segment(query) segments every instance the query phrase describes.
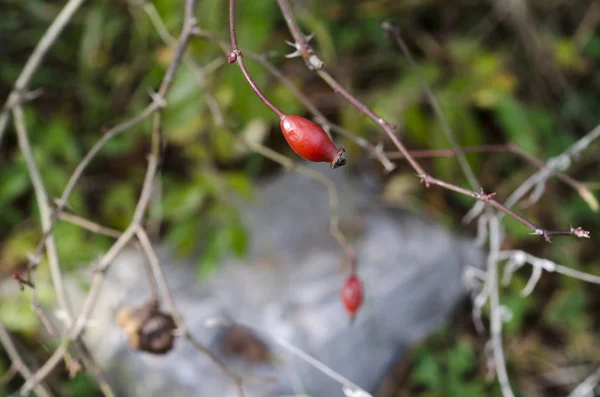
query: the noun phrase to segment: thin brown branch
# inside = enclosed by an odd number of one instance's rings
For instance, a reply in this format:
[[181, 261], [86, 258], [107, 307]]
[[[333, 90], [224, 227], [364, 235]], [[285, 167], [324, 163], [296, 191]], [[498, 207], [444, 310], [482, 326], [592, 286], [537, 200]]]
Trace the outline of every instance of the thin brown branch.
[[244, 397], [243, 384], [243, 378], [234, 373], [209, 349], [191, 335], [186, 329], [183, 335], [196, 349], [210, 358], [213, 362], [216, 365], [229, 377], [231, 378], [235, 385], [238, 393], [239, 397]]
[[471, 187], [472, 190], [480, 190], [481, 186], [467, 161], [462, 149], [457, 140], [432, 90], [426, 81], [418, 65], [402, 37], [398, 28], [389, 22], [386, 21], [381, 24], [382, 29], [389, 35], [391, 39], [395, 41], [410, 64], [418, 78], [429, 103], [434, 111], [446, 136], [454, 149], [460, 166]]
[[[192, 70], [196, 76], [201, 86], [205, 91], [205, 99], [215, 121], [218, 126], [223, 126], [225, 122], [223, 115], [219, 108], [218, 103], [213, 93], [208, 90], [206, 79], [207, 71], [196, 63], [190, 55], [186, 53], [183, 57], [183, 63]], [[172, 46], [176, 46], [177, 42], [175, 38], [170, 34], [157, 11], [155, 6], [150, 2], [146, 2], [143, 6], [143, 8], [162, 40], [167, 44]], [[223, 63], [222, 59], [218, 57], [217, 61], [219, 67]], [[225, 54], [228, 55], [228, 51], [225, 47]]]
[[10, 366], [5, 373], [1, 376], [0, 377], [0, 387], [3, 387], [13, 379], [18, 373], [18, 366], [13, 362], [12, 361]]
[[[122, 233], [117, 230], [103, 226], [84, 218], [63, 212], [59, 216], [59, 220], [64, 221], [83, 228], [91, 232], [116, 239], [120, 237]], [[151, 294], [153, 298], [158, 299], [156, 284], [152, 272], [146, 263], [144, 263], [144, 270], [146, 274]], [[131, 240], [130, 243], [133, 243], [138, 249], [143, 249], [137, 241]]]
[[[21, 394], [25, 395], [53, 369], [66, 353], [69, 342], [78, 338], [85, 328], [99, 295], [104, 277], [104, 273], [116, 257], [135, 235], [141, 224], [150, 199], [154, 179], [158, 165], [157, 155], [150, 154], [148, 158], [148, 165], [141, 193], [131, 223], [97, 264], [88, 294], [85, 299], [81, 310], [77, 317], [65, 334], [63, 342], [46, 363], [26, 383], [21, 389]], [[196, 20], [193, 13], [195, 8], [195, 0], [186, 0], [183, 28], [178, 43], [176, 53], [166, 72], [157, 94], [153, 96], [153, 102], [142, 114], [112, 129], [112, 136], [137, 124], [165, 105], [164, 97], [172, 82], [190, 38], [196, 26]], [[64, 206], [73, 187], [87, 165], [103, 145], [96, 144], [77, 168], [62, 196], [59, 207], [55, 212], [55, 221]]]
[[116, 239], [120, 237], [121, 233], [117, 230], [104, 226], [100, 225], [85, 218], [65, 212], [61, 212], [58, 217], [59, 220], [78, 226], [91, 232], [109, 237]]
[[24, 397], [28, 396], [30, 392], [36, 388], [50, 373], [62, 360], [67, 353], [68, 340], [61, 344], [54, 352], [46, 362], [34, 373], [27, 377], [26, 381], [21, 387], [19, 391], [20, 396]]
[[54, 44], [56, 40], [64, 28], [69, 22], [85, 0], [69, 0], [68, 2], [54, 20], [38, 43], [36, 47], [30, 56], [16, 81], [12, 90], [0, 113], [0, 146], [1, 144], [8, 121], [10, 110], [16, 105], [20, 105], [26, 97], [28, 86], [33, 76], [39, 67], [48, 51]]
[[[25, 122], [23, 111], [20, 106], [16, 106], [13, 110], [15, 127], [20, 149], [25, 160], [30, 178], [32, 182], [39, 210], [42, 227], [46, 237], [44, 245], [47, 253], [51, 276], [59, 307], [70, 321], [72, 313], [63, 282], [61, 269], [59, 261], [58, 253], [53, 235], [51, 231], [51, 212], [48, 200], [48, 195], [41, 177], [39, 170], [33, 157]], [[42, 313], [37, 300], [37, 292], [34, 287], [32, 305], [41, 316], [43, 322], [47, 329], [53, 332], [53, 328]], [[29, 277], [33, 284], [35, 283], [35, 268], [29, 270]]]
[[302, 57], [309, 68], [314, 71], [337, 93], [343, 97], [359, 110], [376, 123], [389, 137], [397, 148], [404, 154], [406, 159], [420, 176], [426, 174], [419, 164], [411, 157], [408, 151], [396, 136], [395, 131], [395, 127], [387, 122], [350, 93], [326, 71], [323, 68], [323, 63], [316, 55], [303, 34], [302, 34], [289, 5], [286, 0], [278, 0], [278, 3], [290, 31], [295, 41], [295, 47], [297, 51]]
[[78, 355], [81, 359], [83, 361], [84, 365], [93, 376], [97, 383], [99, 388], [104, 395], [104, 397], [115, 397], [116, 395], [111, 386], [106, 375], [94, 360], [91, 354], [87, 348], [82, 342], [76, 341], [75, 343], [75, 347], [78, 351]]
[[[525, 152], [516, 145], [513, 144], [501, 145], [488, 144], [490, 145], [481, 145], [462, 147], [461, 151], [466, 154], [473, 153], [511, 153], [517, 156], [541, 170], [547, 166], [545, 162]], [[593, 196], [589, 188], [579, 181], [561, 172], [553, 171], [554, 175], [560, 180], [571, 187], [583, 197], [588, 202], [588, 197]], [[410, 150], [411, 155], [415, 158], [424, 158], [455, 157], [458, 153], [452, 149], [436, 149], [432, 150]], [[399, 152], [391, 152], [386, 155], [391, 159], [400, 159], [405, 157]]]
[[149, 156], [149, 163], [142, 192], [136, 208], [134, 219], [130, 225], [121, 235], [105, 255], [99, 261], [94, 272], [89, 292], [85, 299], [81, 310], [71, 327], [67, 331], [63, 342], [53, 354], [31, 379], [26, 382], [21, 389], [21, 395], [27, 395], [33, 386], [45, 378], [60, 361], [67, 351], [67, 347], [70, 341], [77, 339], [81, 334], [86, 326], [100, 292], [105, 272], [116, 257], [135, 235], [141, 218], [138, 214], [144, 211], [148, 203], [150, 195], [148, 190], [151, 190], [151, 184], [156, 170], [157, 162], [154, 156]]
[[[25, 363], [14, 344], [10, 335], [2, 323], [0, 323], [0, 339], [5, 351], [11, 360], [11, 368], [13, 368], [20, 373], [22, 377], [26, 380], [30, 379], [32, 376], [32, 372]], [[34, 389], [37, 395], [41, 397], [51, 397], [52, 393], [43, 385], [37, 384]]]
[[[138, 115], [106, 131], [102, 137], [90, 150], [76, 167], [67, 184], [61, 196], [57, 201], [58, 204], [52, 215], [50, 231], [57, 219], [59, 213], [63, 211], [73, 190], [89, 164], [106, 144], [110, 140], [116, 136], [138, 125], [151, 116], [157, 111], [166, 106], [165, 96], [172, 83], [176, 70], [180, 63], [188, 43], [196, 28], [196, 21], [192, 11], [188, 10], [190, 0], [186, 0], [186, 12], [189, 17], [185, 19], [184, 24], [177, 46], [174, 56], [170, 63], [159, 88], [158, 92], [152, 96], [152, 102]], [[35, 258], [40, 256], [46, 239], [49, 235], [45, 233], [36, 249]], [[28, 267], [33, 264], [30, 260]]]
[[232, 51], [229, 56], [228, 61], [230, 64], [236, 62], [240, 68], [246, 79], [259, 98], [280, 118], [284, 116], [284, 113], [280, 110], [267, 98], [254, 81], [248, 71], [243, 61], [243, 53], [238, 47], [235, 29], [234, 15], [235, 13], [235, 0], [230, 0], [229, 17], [230, 35], [231, 39]]
[[171, 293], [161, 268], [159, 259], [146, 232], [143, 228], [138, 228], [136, 231], [136, 235], [140, 243], [140, 245], [149, 263], [150, 271], [155, 283], [157, 284], [157, 288], [162, 298], [166, 302], [168, 310], [174, 317], [176, 324], [178, 328], [183, 327], [183, 320], [176, 307], [175, 301]]
[[395, 135], [394, 126], [387, 122], [350, 93], [323, 68], [323, 64], [314, 53], [306, 38], [301, 32], [287, 0], [277, 0], [284, 18], [295, 41], [296, 54], [302, 56], [307, 66], [322, 78], [334, 91], [342, 96], [355, 107], [378, 125], [392, 141], [396, 147], [416, 172], [417, 176], [426, 186], [435, 185], [465, 195], [493, 206], [531, 229], [534, 235], [539, 235], [544, 237], [546, 241], [550, 241], [550, 236], [559, 234], [572, 235], [578, 237], [587, 237], [580, 234], [574, 233], [573, 230], [553, 231], [543, 229], [512, 211], [492, 198], [494, 194], [478, 193], [438, 179], [426, 173], [419, 163], [414, 159], [406, 148]]

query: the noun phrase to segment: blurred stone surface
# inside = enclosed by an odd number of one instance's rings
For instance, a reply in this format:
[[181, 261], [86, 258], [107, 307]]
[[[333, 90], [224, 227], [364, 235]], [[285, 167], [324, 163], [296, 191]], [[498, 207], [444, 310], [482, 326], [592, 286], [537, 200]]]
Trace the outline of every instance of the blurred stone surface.
[[[472, 240], [457, 236], [435, 225], [399, 210], [381, 208], [370, 184], [348, 177], [342, 170], [330, 170], [323, 164], [312, 166], [334, 180], [340, 192], [341, 225], [357, 251], [360, 276], [364, 284], [367, 299], [354, 324], [350, 326], [340, 300], [340, 290], [348, 271], [343, 265], [343, 252], [329, 233], [329, 208], [326, 188], [308, 177], [294, 173], [282, 174], [257, 187], [254, 201], [240, 204], [252, 239], [250, 256], [245, 261], [227, 259], [207, 281], [198, 284], [194, 264], [177, 262], [168, 247], [158, 247], [164, 271], [179, 308], [191, 332], [220, 356], [236, 373], [246, 376], [272, 376], [278, 380], [274, 383], [245, 383], [246, 396], [309, 395], [323, 397], [344, 396], [340, 385], [273, 343], [266, 331], [292, 343], [368, 391], [373, 392], [389, 367], [410, 343], [426, 336], [447, 319], [457, 301], [465, 294], [461, 280], [463, 268], [468, 265], [481, 266], [484, 257]], [[93, 354], [105, 369], [120, 396], [236, 396], [234, 385], [210, 360], [184, 340], [177, 340], [173, 351], [164, 356], [155, 356], [130, 350], [125, 336], [115, 323], [115, 314], [122, 306], [137, 306], [149, 297], [143, 269], [144, 256], [132, 249], [123, 252], [110, 268], [93, 316], [93, 326], [86, 331], [86, 339]], [[225, 332], [223, 328], [205, 326], [206, 320], [215, 317], [236, 319], [253, 325], [252, 330], [237, 328]]]

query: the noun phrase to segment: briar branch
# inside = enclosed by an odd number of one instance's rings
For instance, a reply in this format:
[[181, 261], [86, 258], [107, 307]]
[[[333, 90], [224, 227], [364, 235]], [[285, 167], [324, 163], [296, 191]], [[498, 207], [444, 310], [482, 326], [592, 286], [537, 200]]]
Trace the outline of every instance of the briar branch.
[[542, 236], [549, 243], [551, 236], [560, 235], [570, 235], [578, 237], [589, 237], [589, 232], [578, 227], [567, 230], [561, 230], [555, 231], [542, 228], [511, 210], [493, 198], [495, 193], [476, 192], [441, 180], [429, 175], [415, 159], [397, 137], [395, 133], [395, 126], [387, 122], [355, 97], [324, 69], [324, 64], [318, 57], [308, 42], [307, 38], [303, 35], [291, 10], [288, 0], [277, 0], [282, 13], [295, 42], [293, 45], [296, 51], [288, 57], [299, 56], [303, 58], [308, 68], [313, 71], [337, 93], [343, 97], [361, 112], [376, 123], [390, 139], [402, 155], [414, 170], [421, 181], [427, 187], [434, 185], [462, 194], [489, 205], [510, 216], [532, 230], [531, 234]]
[[[279, 164], [287, 170], [292, 170], [308, 176], [324, 185], [328, 191], [330, 214], [330, 233], [337, 241], [343, 249], [352, 272], [356, 272], [356, 253], [339, 226], [339, 214], [338, 193], [335, 184], [321, 173], [295, 163], [286, 157], [258, 143], [242, 139], [242, 143], [255, 152]], [[282, 81], [307, 107], [314, 115], [333, 126], [310, 100], [295, 87], [292, 82], [262, 56], [247, 52], [247, 56], [263, 64], [271, 73]], [[169, 34], [162, 20], [153, 5], [147, 4], [143, 7], [156, 29], [166, 43], [172, 42], [172, 38]], [[207, 95], [214, 97], [205, 84], [206, 79], [202, 68], [190, 57], [185, 64], [195, 72]], [[197, 31], [196, 34], [213, 40], [220, 44], [223, 51], [227, 55], [229, 50], [216, 36]], [[222, 113], [218, 109], [213, 115]], [[219, 119], [215, 118], [215, 123], [220, 124]], [[383, 159], [387, 159], [381, 150]], [[391, 167], [394, 165], [387, 160]]]
[[[184, 20], [184, 27], [178, 41], [174, 57], [170, 63], [157, 92], [152, 94], [152, 102], [138, 115], [106, 131], [102, 137], [88, 152], [77, 166], [68, 181], [66, 186], [59, 199], [56, 200], [57, 205], [52, 214], [49, 228], [45, 232], [37, 246], [35, 253], [31, 258], [40, 258], [46, 240], [50, 234], [57, 220], [60, 213], [66, 208], [69, 198], [87, 167], [91, 162], [111, 139], [119, 135], [140, 124], [158, 111], [166, 106], [166, 101], [165, 96], [172, 83], [175, 73], [181, 61], [189, 40], [193, 35], [196, 28], [196, 20], [193, 14], [193, 10], [187, 10], [191, 6], [189, 0], [186, 0], [186, 15], [190, 15]], [[34, 261], [30, 259], [28, 263], [28, 268], [34, 265]]]
[[[511, 153], [538, 168], [540, 171], [548, 166], [545, 162], [527, 153], [514, 144], [489, 144], [487, 145], [481, 145], [462, 147], [461, 152], [465, 154], [474, 153]], [[575, 190], [586, 202], [593, 211], [597, 211], [599, 207], [598, 202], [587, 186], [571, 177], [557, 170], [552, 170], [552, 173], [560, 180]], [[415, 158], [430, 158], [453, 157], [457, 156], [457, 151], [452, 149], [434, 149], [432, 150], [411, 150], [410, 153]], [[391, 152], [386, 155], [391, 159], [398, 159], [403, 158], [402, 154], [398, 152]]]
[[267, 98], [254, 81], [250, 75], [243, 61], [243, 53], [238, 47], [235, 29], [235, 0], [230, 0], [229, 15], [229, 22], [232, 51], [228, 58], [228, 62], [231, 64], [236, 61], [249, 84], [261, 100], [280, 118], [284, 116], [284, 113], [280, 110]]
[[[27, 395], [36, 384], [47, 376], [50, 372], [68, 352], [68, 345], [70, 341], [77, 340], [85, 328], [99, 294], [104, 276], [104, 272], [122, 249], [126, 246], [140, 227], [152, 190], [152, 184], [158, 164], [158, 153], [151, 153], [148, 159], [148, 165], [143, 187], [133, 218], [129, 226], [121, 235], [105, 255], [100, 259], [93, 276], [90, 289], [84, 302], [82, 310], [64, 333], [63, 342], [46, 363], [31, 377], [25, 382], [20, 391], [22, 395]], [[153, 101], [140, 115], [108, 131], [102, 138], [88, 153], [74, 171], [59, 201], [58, 207], [52, 214], [49, 225], [44, 225], [44, 235], [35, 256], [40, 257], [44, 245], [51, 235], [52, 228], [66, 204], [71, 193], [86, 167], [105, 144], [113, 137], [140, 123], [158, 110], [166, 105], [164, 98], [167, 91], [171, 84], [184, 52], [196, 26], [196, 20], [193, 13], [195, 6], [195, 0], [186, 0], [184, 24], [175, 55], [166, 71], [157, 93], [153, 95]], [[152, 148], [157, 151], [157, 146]]]

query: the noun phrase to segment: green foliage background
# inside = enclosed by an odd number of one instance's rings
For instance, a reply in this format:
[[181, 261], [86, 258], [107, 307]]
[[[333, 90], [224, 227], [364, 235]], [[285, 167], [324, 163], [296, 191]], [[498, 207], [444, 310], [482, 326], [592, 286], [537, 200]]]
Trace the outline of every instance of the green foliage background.
[[[404, 141], [412, 149], [441, 149], [450, 147], [422, 92], [418, 78], [405, 59], [382, 33], [379, 24], [386, 19], [398, 23], [462, 146], [512, 143], [542, 160], [558, 154], [600, 121], [600, 34], [597, 20], [584, 19], [591, 12], [598, 12], [591, 1], [528, 2], [539, 38], [546, 50], [542, 64], [531, 59], [518, 33], [485, 2], [428, 0], [314, 1], [298, 2], [297, 15], [305, 32], [315, 32], [314, 42], [332, 74], [390, 122], [398, 124]], [[235, 139], [239, 134], [259, 140], [295, 159], [277, 131], [277, 120], [256, 97], [237, 68], [227, 66], [215, 43], [197, 38], [188, 52], [200, 65], [212, 65], [207, 84], [217, 99], [227, 124], [218, 128], [192, 72], [182, 65], [168, 97], [164, 120], [166, 140], [161, 173], [162, 201], [152, 203], [151, 221], [159, 225], [162, 238], [182, 255], [199, 253], [198, 276], [208, 275], [225, 255], [245, 256], [249, 240], [233, 202], [252, 198], [254, 182], [277, 168], [268, 161], [241, 148]], [[161, 41], [141, 6], [133, 1], [88, 1], [63, 33], [33, 80], [31, 88], [43, 87], [43, 95], [25, 107], [35, 157], [51, 197], [59, 196], [75, 166], [106, 129], [140, 112], [149, 103], [149, 90], [156, 88], [174, 51]], [[552, 383], [552, 372], [575, 364], [598, 364], [598, 288], [546, 273], [531, 298], [519, 298], [529, 272], [524, 269], [502, 293], [503, 303], [513, 310], [513, 318], [506, 326], [506, 350], [511, 378], [520, 395], [564, 395], [572, 386]], [[495, 382], [485, 382], [484, 336], [475, 334], [465, 305], [453, 324], [412, 353], [394, 392], [398, 396], [474, 396], [499, 394]], [[149, 144], [150, 123], [144, 123], [110, 142], [91, 166], [69, 201], [70, 211], [108, 226], [123, 230], [132, 215], [142, 181]], [[238, 1], [238, 37], [242, 50], [278, 52], [271, 60], [332, 120], [375, 143], [383, 140], [377, 128], [308, 72], [301, 61], [282, 58], [290, 49], [283, 40], [291, 39], [274, 0]], [[0, 276], [6, 277], [21, 269], [41, 236], [38, 212], [24, 162], [11, 127], [0, 149]], [[29, 54], [64, 3], [60, 1], [1, 0], [0, 99], [7, 96]], [[423, 190], [405, 165], [386, 177], [385, 202], [425, 213], [459, 231], [460, 218], [472, 205], [470, 199], [435, 189]], [[553, 228], [582, 224], [594, 235], [600, 225], [599, 216], [575, 193], [554, 179], [539, 204], [520, 208], [528, 218]], [[521, 225], [507, 219], [506, 248], [517, 247], [578, 269], [600, 274], [599, 250], [593, 243], [558, 237], [549, 245], [529, 235]], [[469, 155], [469, 161], [483, 185], [505, 197], [534, 170], [511, 154]], [[67, 272], [83, 268], [106, 250], [111, 241], [62, 222], [55, 229], [61, 262]], [[35, 343], [41, 324], [29, 307], [30, 296], [27, 292], [0, 301], [0, 319], [42, 358], [48, 354]], [[300, 103], [259, 64], [248, 61], [250, 71], [267, 96], [287, 113], [306, 114]], [[200, 27], [227, 41], [227, 3], [221, 0], [200, 0], [196, 14]], [[598, 144], [587, 150], [568, 173], [598, 191]], [[183, 1], [157, 0], [152, 2], [174, 36], [180, 30]], [[466, 184], [455, 161], [451, 159], [423, 160], [424, 165], [440, 178]], [[62, 395], [88, 395], [93, 380], [82, 376], [62, 382]], [[54, 300], [46, 265], [40, 265], [40, 300], [47, 305]], [[376, 166], [358, 161], [366, 155], [350, 142], [344, 142], [354, 168]], [[550, 64], [568, 83], [567, 87], [542, 72]], [[8, 367], [6, 356], [1, 356], [0, 373]]]

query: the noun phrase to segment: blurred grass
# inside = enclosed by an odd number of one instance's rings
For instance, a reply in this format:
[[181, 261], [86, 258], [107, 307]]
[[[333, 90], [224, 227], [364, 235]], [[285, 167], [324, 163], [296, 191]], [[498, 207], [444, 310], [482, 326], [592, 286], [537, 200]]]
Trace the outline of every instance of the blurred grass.
[[[462, 145], [515, 143], [528, 153], [544, 159], [557, 154], [600, 121], [600, 35], [597, 25], [582, 26], [590, 2], [529, 2], [549, 58], [570, 85], [558, 91], [529, 58], [518, 36], [484, 3], [417, 0], [402, 3], [388, 0], [323, 2], [312, 0], [297, 3], [297, 17], [307, 32], [315, 31], [314, 43], [334, 75], [387, 120], [399, 125], [408, 148], [437, 149], [450, 147], [408, 63], [380, 31], [379, 23], [387, 18], [398, 24]], [[266, 160], [233, 148], [237, 134], [250, 134], [293, 157], [277, 130], [277, 120], [256, 97], [237, 69], [225, 65], [210, 73], [207, 84], [218, 100], [227, 123], [218, 129], [192, 72], [182, 65], [169, 94], [164, 123], [166, 140], [161, 173], [163, 198], [151, 208], [151, 219], [161, 222], [161, 234], [181, 255], [202, 252], [198, 262], [198, 277], [209, 275], [225, 255], [245, 256], [249, 238], [232, 203], [231, 196], [251, 197], [255, 181], [275, 167]], [[58, 197], [76, 164], [102, 134], [102, 130], [137, 114], [149, 101], [148, 90], [157, 86], [173, 52], [161, 42], [141, 7], [129, 2], [88, 2], [65, 31], [33, 80], [32, 87], [43, 87], [44, 95], [25, 107], [34, 153], [51, 197]], [[531, 269], [523, 269], [502, 293], [502, 302], [513, 311], [513, 319], [505, 325], [509, 372], [516, 390], [535, 390], [542, 396], [564, 395], [571, 385], [555, 385], [543, 375], [574, 364], [598, 364], [598, 289], [546, 273], [532, 296], [524, 300], [518, 295]], [[469, 323], [469, 308], [464, 307], [453, 324], [417, 348], [411, 359], [411, 370], [397, 390], [397, 395], [454, 396], [500, 395], [494, 382], [485, 382], [484, 337], [476, 335]], [[76, 213], [120, 230], [127, 225], [136, 203], [149, 145], [149, 123], [144, 123], [109, 143], [92, 165], [68, 202]], [[284, 60], [289, 34], [273, 0], [262, 0], [238, 3], [238, 34], [241, 48], [257, 52], [278, 51], [273, 61], [334, 121], [375, 143], [382, 139], [376, 127], [317, 80], [299, 60]], [[40, 236], [38, 213], [25, 166], [11, 129], [0, 150], [0, 276], [22, 269]], [[25, 60], [64, 2], [3, 0], [0, 37], [4, 37], [0, 67], [0, 96], [5, 99]], [[471, 199], [436, 189], [422, 190], [416, 181], [398, 177], [412, 172], [405, 165], [390, 180], [383, 197], [390, 203], [420, 210], [458, 230], [461, 216], [472, 206]], [[545, 244], [517, 223], [507, 219], [506, 248], [517, 247], [581, 270], [600, 273], [600, 249], [584, 241], [556, 238], [552, 245]], [[589, 230], [598, 230], [600, 219], [576, 193], [552, 179], [542, 200], [534, 206], [520, 209], [527, 217], [552, 228], [583, 224]], [[534, 170], [509, 154], [480, 154], [467, 156], [483, 186], [505, 197]], [[87, 265], [109, 246], [109, 240], [61, 223], [55, 229], [63, 267], [70, 272]], [[25, 339], [33, 342], [41, 324], [28, 308], [29, 294], [19, 294], [0, 302], [0, 319]], [[258, 64], [248, 62], [250, 71], [266, 94], [286, 112], [305, 114], [299, 102]], [[227, 39], [227, 7], [221, 0], [200, 1], [197, 13], [200, 27]], [[598, 143], [586, 151], [569, 172], [576, 178], [598, 182]], [[183, 1], [155, 0], [154, 4], [173, 36], [180, 28]], [[423, 160], [423, 164], [438, 177], [465, 185], [455, 159]], [[189, 53], [202, 66], [222, 56], [215, 44], [196, 38]], [[61, 385], [61, 395], [87, 395], [94, 382], [82, 375]], [[46, 304], [53, 300], [43, 263], [39, 275], [46, 292], [40, 296]], [[343, 142], [356, 165], [364, 154], [350, 142]]]

